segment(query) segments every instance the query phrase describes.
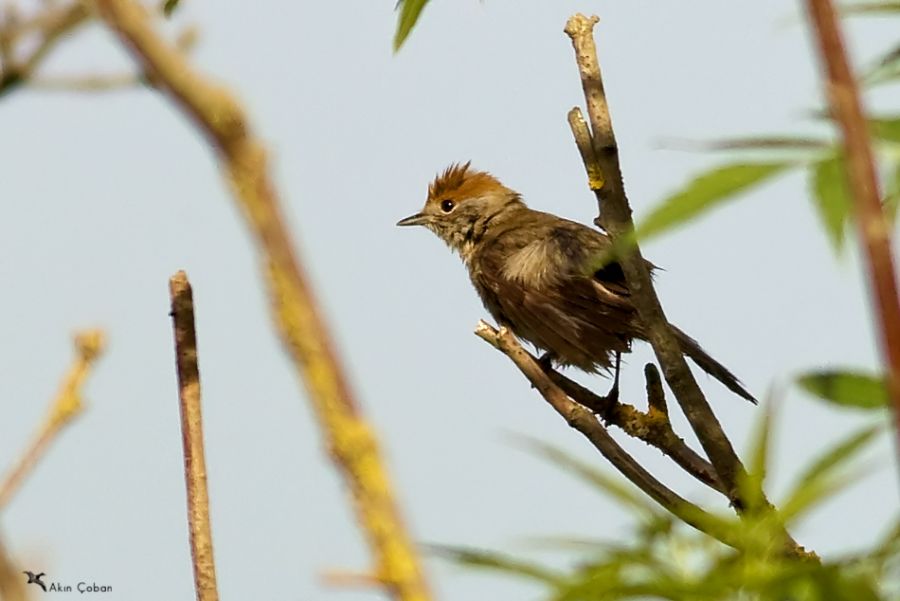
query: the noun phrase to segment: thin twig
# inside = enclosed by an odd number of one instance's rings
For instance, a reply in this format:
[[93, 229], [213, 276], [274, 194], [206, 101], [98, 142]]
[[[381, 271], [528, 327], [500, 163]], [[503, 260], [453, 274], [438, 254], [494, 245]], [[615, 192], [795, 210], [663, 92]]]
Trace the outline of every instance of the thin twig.
[[96, 0], [102, 20], [115, 32], [156, 86], [176, 103], [206, 136], [216, 152], [256, 241], [265, 267], [271, 302], [281, 338], [308, 390], [327, 445], [353, 496], [353, 507], [376, 561], [374, 572], [395, 600], [423, 601], [431, 598], [417, 555], [401, 518], [401, 514], [374, 434], [355, 401], [304, 270], [293, 246], [282, 215], [281, 203], [269, 176], [265, 148], [253, 133], [244, 112], [229, 93], [193, 69], [184, 56], [155, 32], [145, 10], [133, 0]]
[[640, 465], [613, 439], [591, 411], [571, 399], [545, 373], [538, 360], [525, 350], [506, 328], [496, 329], [481, 320], [474, 333], [508, 356], [547, 402], [565, 419], [568, 424], [586, 437], [596, 449], [602, 453], [623, 475], [664, 508], [686, 523], [734, 547], [737, 543], [727, 528], [723, 528], [721, 520], [697, 506], [684, 499], [660, 482]]
[[96, 92], [115, 91], [139, 87], [148, 83], [140, 77], [133, 74], [124, 73], [122, 74], [110, 74], [43, 76], [31, 77], [27, 82], [27, 87], [44, 91], [87, 92]]
[[[549, 367], [545, 367], [545, 372], [554, 384], [575, 401], [590, 409], [608, 423], [618, 427], [627, 434], [657, 448], [702, 483], [719, 492], [728, 495], [711, 464], [689, 447], [674, 431], [665, 412], [659, 411], [657, 398], [650, 396], [650, 409], [645, 413], [626, 403], [600, 396]], [[660, 384], [658, 373], [653, 366], [652, 373], [648, 375], [648, 390], [651, 386], [652, 374], [656, 375], [656, 383]]]
[[6, 506], [46, 451], [52, 441], [56, 439], [61, 430], [83, 411], [84, 407], [81, 394], [81, 390], [92, 365], [101, 353], [104, 345], [104, 336], [100, 330], [90, 330], [75, 335], [76, 358], [65, 376], [45, 420], [28, 449], [0, 486], [0, 509]]
[[[636, 244], [618, 258], [623, 269], [633, 302], [668, 383], [732, 500], [737, 501], [739, 497], [738, 481], [744, 475], [744, 468], [688, 367], [679, 344], [673, 335], [652, 284], [650, 273]], [[631, 209], [625, 193], [618, 155], [593, 37], [593, 26], [599, 19], [578, 14], [570, 18], [565, 29], [573, 43], [593, 131], [593, 144], [598, 164], [585, 166], [590, 178], [598, 171], [602, 173], [603, 186], [595, 191], [600, 209], [598, 223], [615, 240], [628, 240], [633, 236], [634, 228]], [[568, 122], [577, 124], [579, 120], [570, 112]], [[584, 137], [572, 128], [577, 142]]]
[[900, 448], [900, 306], [891, 238], [891, 224], [881, 205], [877, 173], [870, 142], [870, 135], [855, 77], [850, 67], [834, 7], [830, 0], [807, 0], [807, 9], [815, 31], [821, 59], [827, 73], [827, 94], [831, 107], [831, 112], [842, 130], [847, 172], [851, 188], [857, 227], [866, 258], [870, 291], [879, 326], [879, 339], [885, 367], [885, 377], [893, 409], [899, 452]]
[[218, 594], [209, 511], [209, 501], [202, 426], [201, 394], [193, 303], [192, 288], [184, 271], [180, 271], [170, 278], [169, 283], [179, 389], [179, 402], [181, 422], [191, 551], [196, 592], [198, 601], [218, 601]]
[[[0, 96], [10, 91], [20, 84], [29, 80], [46, 57], [58, 44], [61, 39], [86, 22], [91, 14], [86, 0], [72, 0], [69, 4], [62, 6], [54, 6], [28, 20], [16, 20], [10, 23], [0, 22], [0, 55], [2, 55], [2, 71], [0, 71]], [[16, 43], [23, 36], [32, 34], [36, 30], [41, 34], [36, 45], [26, 58], [18, 61], [15, 56]]]

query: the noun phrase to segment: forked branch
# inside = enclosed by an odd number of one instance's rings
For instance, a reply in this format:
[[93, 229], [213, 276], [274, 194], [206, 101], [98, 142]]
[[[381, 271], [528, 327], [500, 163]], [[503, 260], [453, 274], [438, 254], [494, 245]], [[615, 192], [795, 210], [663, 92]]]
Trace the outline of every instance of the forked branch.
[[731, 546], [738, 544], [721, 520], [676, 494], [648, 472], [613, 439], [591, 411], [581, 404], [572, 400], [547, 374], [536, 358], [526, 351], [507, 328], [496, 329], [482, 320], [474, 331], [477, 335], [508, 356], [539, 393], [568, 424], [585, 436], [596, 449], [624, 476], [663, 507], [684, 522]]
[[[743, 477], [744, 469], [730, 442], [688, 367], [679, 345], [673, 334], [652, 284], [650, 273], [637, 244], [628, 246], [617, 258], [623, 269], [633, 302], [668, 383], [731, 499], [739, 499], [738, 481]], [[570, 18], [565, 29], [573, 43], [593, 133], [584, 131], [587, 127], [577, 108], [569, 112], [569, 121], [583, 158], [594, 158], [596, 163], [585, 163], [591, 186], [597, 197], [599, 208], [597, 223], [607, 231], [614, 241], [630, 240], [635, 232], [631, 208], [625, 193], [616, 144], [593, 36], [593, 26], [599, 19], [578, 14]], [[592, 142], [591, 148], [584, 148], [587, 139]], [[598, 174], [601, 185], [597, 188]]]

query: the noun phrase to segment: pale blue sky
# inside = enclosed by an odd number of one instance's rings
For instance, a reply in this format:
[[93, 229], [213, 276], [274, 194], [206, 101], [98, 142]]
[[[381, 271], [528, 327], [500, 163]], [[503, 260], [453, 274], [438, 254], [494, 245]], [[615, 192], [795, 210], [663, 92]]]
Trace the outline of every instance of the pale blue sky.
[[[490, 170], [537, 208], [588, 222], [596, 212], [564, 115], [583, 99], [564, 22], [575, 11], [600, 14], [599, 48], [628, 190], [637, 216], [719, 157], [660, 149], [660, 140], [811, 130], [802, 115], [820, 104], [817, 72], [798, 5], [780, 0], [729, 2], [433, 0], [403, 51], [392, 55], [393, 2], [218, 2], [190, 0], [175, 22], [202, 28], [194, 62], [236, 90], [266, 141], [293, 229], [363, 406], [378, 429], [411, 528], [418, 541], [526, 551], [526, 538], [554, 534], [606, 538], [627, 532], [626, 516], [612, 502], [509, 443], [508, 432], [535, 436], [604, 466], [601, 458], [532, 391], [508, 360], [470, 333], [483, 311], [460, 263], [431, 233], [394, 228], [396, 220], [419, 209], [430, 177], [452, 161], [472, 159], [477, 167]], [[319, 576], [328, 569], [364, 570], [368, 560], [342, 486], [326, 458], [306, 400], [273, 333], [252, 247], [207, 146], [182, 116], [158, 95], [140, 90], [103, 95], [16, 93], [0, 102], [0, 173], [6, 208], [0, 224], [0, 271], [7, 291], [0, 323], [1, 456], [8, 463], [27, 442], [70, 359], [70, 332], [98, 324], [108, 331], [110, 348], [89, 382], [89, 411], [60, 438], [0, 521], [7, 543], [29, 569], [40, 568], [54, 581], [92, 580], [115, 587], [110, 601], [192, 597], [167, 284], [168, 275], [185, 268], [195, 286], [214, 537], [222, 598], [376, 600], [381, 592], [325, 588]], [[779, 390], [778, 446], [773, 468], [775, 498], [808, 458], [867, 419], [821, 407], [785, 384], [796, 371], [829, 364], [875, 368], [877, 355], [856, 253], [835, 261], [808, 202], [803, 176], [795, 173], [645, 248], [646, 256], [666, 269], [656, 280], [668, 315], [761, 395]], [[872, 542], [896, 512], [898, 498], [887, 438], [873, 456], [881, 470], [815, 514], [795, 536], [825, 555]], [[540, 589], [428, 560], [429, 574], [441, 599], [535, 599]], [[95, 29], [62, 47], [49, 66], [56, 72], [116, 71], [130, 64], [108, 35]], [[699, 378], [739, 449], [760, 412], [703, 375]], [[721, 503], [653, 451], [629, 444], [659, 477], [692, 499]], [[896, 21], [855, 25], [854, 51], [863, 60], [896, 41]], [[643, 344], [625, 366], [624, 399], [640, 398]], [[897, 109], [898, 95], [882, 93], [880, 106]]]

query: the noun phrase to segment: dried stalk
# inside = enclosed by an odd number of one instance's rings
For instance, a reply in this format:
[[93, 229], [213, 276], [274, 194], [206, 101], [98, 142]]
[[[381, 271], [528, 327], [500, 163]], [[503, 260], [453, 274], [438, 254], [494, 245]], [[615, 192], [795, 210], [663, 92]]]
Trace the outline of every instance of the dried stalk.
[[201, 394], [193, 303], [192, 289], [185, 272], [180, 271], [170, 278], [169, 283], [179, 389], [179, 402], [181, 422], [191, 552], [196, 592], [198, 601], [218, 601], [218, 596], [209, 511], [209, 501], [202, 426]]

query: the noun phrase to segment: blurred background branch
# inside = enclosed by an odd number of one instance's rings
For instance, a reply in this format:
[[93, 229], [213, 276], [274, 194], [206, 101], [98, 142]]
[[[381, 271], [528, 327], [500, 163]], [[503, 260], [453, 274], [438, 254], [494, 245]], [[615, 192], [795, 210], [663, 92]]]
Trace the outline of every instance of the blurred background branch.
[[[0, 96], [31, 79], [41, 64], [62, 38], [73, 32], [88, 21], [90, 16], [89, 2], [85, 0], [75, 0], [61, 5], [46, 4], [35, 15], [25, 16], [21, 14], [16, 4], [7, 3], [0, 7], [0, 66]], [[37, 39], [26, 52], [20, 47], [28, 47], [32, 39]]]
[[82, 388], [93, 364], [103, 351], [104, 345], [104, 334], [98, 330], [87, 330], [76, 335], [74, 343], [76, 355], [72, 365], [63, 380], [46, 418], [32, 442], [25, 452], [0, 485], [0, 511], [6, 506], [21, 486], [24, 481], [62, 430], [66, 426], [83, 411]]
[[419, 559], [408, 535], [375, 436], [352, 393], [344, 371], [283, 218], [281, 204], [269, 174], [265, 148], [252, 131], [246, 115], [229, 92], [194, 70], [175, 46], [163, 40], [153, 28], [148, 12], [139, 4], [130, 0], [98, 0], [97, 7], [104, 22], [120, 39], [149, 78], [192, 119], [214, 147], [250, 229], [256, 239], [267, 279], [272, 308], [281, 338], [307, 388], [328, 447], [353, 496], [353, 507], [375, 558], [374, 576], [396, 600], [421, 601], [431, 598]]
[[894, 414], [895, 428], [900, 454], [900, 297], [898, 293], [896, 269], [892, 249], [892, 229], [889, 217], [883, 207], [869, 127], [863, 108], [858, 86], [847, 56], [836, 12], [831, 0], [806, 0], [807, 10], [813, 26], [821, 60], [826, 72], [826, 96], [831, 106], [831, 115], [842, 132], [843, 148], [846, 158], [844, 165], [861, 246], [864, 253], [875, 318], [878, 325], [878, 336], [885, 368], [884, 377]]

